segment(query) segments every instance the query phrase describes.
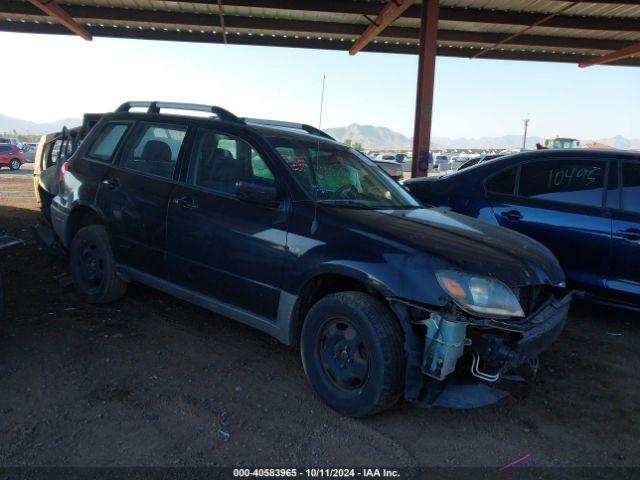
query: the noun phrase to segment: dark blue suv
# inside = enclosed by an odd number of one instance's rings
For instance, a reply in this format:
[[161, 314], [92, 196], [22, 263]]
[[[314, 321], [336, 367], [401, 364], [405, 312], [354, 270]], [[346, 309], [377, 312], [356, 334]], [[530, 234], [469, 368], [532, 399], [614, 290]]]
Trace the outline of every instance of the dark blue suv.
[[409, 180], [404, 184], [417, 199], [429, 205], [446, 206], [455, 211], [515, 230], [542, 242], [556, 255], [564, 269], [570, 286], [587, 292], [593, 299], [636, 310], [640, 308], [640, 153], [615, 150], [565, 149], [561, 150], [540, 150], [507, 156], [445, 177]]
[[[554, 256], [542, 245], [522, 235], [457, 214], [421, 208], [417, 201], [365, 156], [308, 125], [239, 118], [220, 107], [155, 102], [131, 102], [104, 116], [61, 170], [63, 180], [50, 208], [53, 228], [68, 253], [75, 287], [83, 299], [98, 303], [120, 299], [130, 281], [138, 281], [259, 329], [288, 344], [300, 344], [305, 373], [321, 398], [344, 415], [361, 416], [389, 408], [403, 394], [409, 400], [435, 402], [456, 369], [465, 369], [477, 382], [496, 383], [506, 371], [534, 359], [552, 344], [563, 329], [571, 296], [564, 288], [564, 273]], [[210, 117], [167, 114], [165, 110], [196, 110]]]

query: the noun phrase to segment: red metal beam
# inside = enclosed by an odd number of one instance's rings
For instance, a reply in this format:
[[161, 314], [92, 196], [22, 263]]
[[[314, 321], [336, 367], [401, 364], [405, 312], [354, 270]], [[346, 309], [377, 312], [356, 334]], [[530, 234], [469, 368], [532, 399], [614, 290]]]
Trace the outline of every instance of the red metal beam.
[[640, 43], [638, 43], [598, 57], [579, 63], [578, 66], [581, 68], [590, 67], [588, 66], [604, 64], [627, 58], [632, 57], [640, 53]]
[[428, 172], [430, 144], [435, 74], [435, 67], [437, 48], [437, 34], [439, 15], [439, 0], [423, 0], [421, 19], [420, 46], [416, 102], [412, 171], [411, 177], [427, 176]]
[[414, 4], [416, 0], [390, 0], [382, 9], [372, 24], [368, 26], [362, 34], [356, 41], [349, 51], [350, 55], [355, 55], [364, 48], [371, 42], [386, 28], [390, 25], [407, 10], [410, 6]]
[[61, 7], [53, 0], [29, 0], [29, 2], [41, 10], [71, 31], [88, 41], [92, 40], [92, 35], [78, 23]]

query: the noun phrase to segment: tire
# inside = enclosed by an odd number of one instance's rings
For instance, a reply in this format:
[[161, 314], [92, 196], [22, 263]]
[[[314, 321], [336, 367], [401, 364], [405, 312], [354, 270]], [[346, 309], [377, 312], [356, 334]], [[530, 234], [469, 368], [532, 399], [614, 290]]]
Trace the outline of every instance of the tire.
[[19, 160], [14, 158], [14, 159], [11, 160], [9, 164], [9, 168], [12, 170], [19, 170], [21, 166], [21, 164]]
[[382, 302], [363, 292], [341, 292], [324, 297], [311, 308], [304, 322], [301, 335], [301, 353], [304, 370], [312, 386], [323, 401], [339, 413], [352, 417], [360, 417], [375, 414], [391, 407], [398, 401], [403, 390], [405, 358], [403, 346], [403, 333], [398, 320]]
[[100, 225], [82, 227], [73, 238], [70, 249], [70, 267], [76, 291], [86, 301], [90, 303], [108, 303], [120, 299], [125, 293], [128, 284], [117, 275], [115, 261], [105, 227]]

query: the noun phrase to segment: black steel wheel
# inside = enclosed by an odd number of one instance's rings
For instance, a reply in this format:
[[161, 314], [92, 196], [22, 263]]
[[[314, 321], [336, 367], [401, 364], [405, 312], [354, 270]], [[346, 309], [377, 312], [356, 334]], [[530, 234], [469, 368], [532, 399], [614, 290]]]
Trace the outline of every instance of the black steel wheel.
[[362, 388], [368, 379], [370, 366], [366, 345], [362, 336], [350, 320], [345, 317], [335, 317], [327, 321], [320, 330], [316, 346], [316, 352], [317, 358], [326, 374], [337, 387], [347, 391]]
[[83, 238], [80, 245], [79, 268], [82, 279], [82, 284], [92, 290], [98, 289], [104, 278], [104, 267], [105, 257], [104, 252], [100, 250], [93, 239], [89, 239]]
[[403, 334], [398, 320], [384, 303], [370, 295], [362, 292], [341, 292], [324, 297], [311, 308], [303, 325], [301, 337], [301, 353], [305, 372], [314, 389], [324, 402], [340, 413], [348, 416], [359, 417], [377, 413], [394, 405], [402, 393], [404, 366]]
[[70, 266], [75, 287], [78, 293], [87, 301], [93, 303], [105, 303], [117, 300], [123, 296], [128, 284], [117, 275], [116, 266], [106, 230], [102, 225], [94, 225], [81, 228], [74, 237], [70, 249]]

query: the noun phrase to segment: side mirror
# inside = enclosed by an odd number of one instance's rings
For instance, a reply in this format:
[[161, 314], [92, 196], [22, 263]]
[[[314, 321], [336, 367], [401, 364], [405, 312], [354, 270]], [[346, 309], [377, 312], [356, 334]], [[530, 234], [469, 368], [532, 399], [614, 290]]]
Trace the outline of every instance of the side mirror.
[[271, 180], [260, 178], [248, 178], [246, 179], [240, 179], [236, 182], [235, 193], [240, 200], [252, 203], [270, 206], [274, 206], [277, 205], [277, 189], [275, 183]]

